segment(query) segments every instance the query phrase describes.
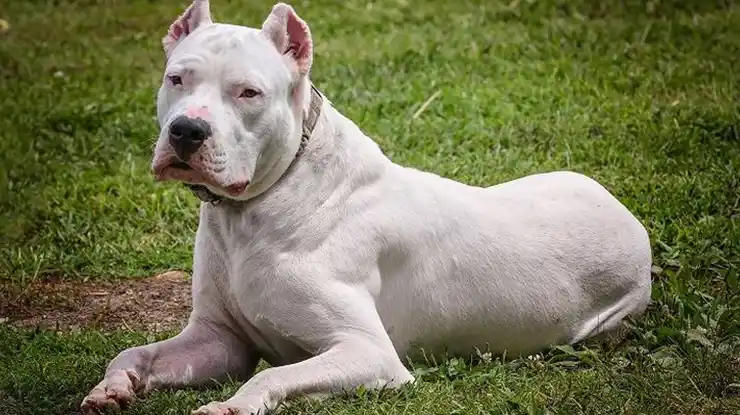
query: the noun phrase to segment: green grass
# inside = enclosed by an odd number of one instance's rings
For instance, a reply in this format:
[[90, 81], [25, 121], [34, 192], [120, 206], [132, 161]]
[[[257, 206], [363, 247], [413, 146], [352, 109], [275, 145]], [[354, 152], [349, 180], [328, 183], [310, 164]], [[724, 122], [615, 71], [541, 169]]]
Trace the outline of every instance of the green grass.
[[[740, 412], [740, 301], [738, 275], [740, 251], [740, 78], [740, 5], [718, 0], [615, 1], [382, 0], [377, 2], [316, 0], [291, 3], [312, 27], [315, 45], [314, 81], [342, 112], [359, 124], [397, 162], [446, 175], [471, 184], [490, 185], [532, 173], [564, 169], [585, 172], [605, 185], [643, 221], [650, 231], [656, 267], [652, 307], [621, 346], [554, 350], [539, 360], [414, 363], [422, 383], [398, 392], [367, 393], [316, 403], [300, 402], [286, 413], [531, 414], [731, 414]], [[175, 267], [189, 271], [198, 202], [183, 186], [155, 184], [148, 169], [155, 134], [154, 99], [164, 61], [159, 42], [172, 19], [183, 10], [186, 1], [0, 1], [0, 16], [11, 24], [0, 41], [0, 282], [21, 285], [36, 279], [107, 279], [141, 277]], [[69, 414], [99, 378], [107, 361], [123, 348], [151, 340], [152, 334], [122, 332], [109, 335], [90, 330], [74, 333], [14, 329], [0, 325], [0, 414]], [[159, 392], [130, 409], [131, 414], [183, 414], [203, 403], [228, 397], [238, 385], [228, 385], [205, 392]], [[272, 2], [211, 0], [216, 19], [255, 26], [263, 22]], [[418, 118], [411, 117], [421, 104], [439, 90], [439, 95]]]

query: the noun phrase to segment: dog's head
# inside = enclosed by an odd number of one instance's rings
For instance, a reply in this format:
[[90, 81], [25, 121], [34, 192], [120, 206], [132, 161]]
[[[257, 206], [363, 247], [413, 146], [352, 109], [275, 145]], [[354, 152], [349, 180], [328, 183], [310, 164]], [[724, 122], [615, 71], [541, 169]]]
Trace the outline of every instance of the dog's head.
[[312, 40], [308, 26], [290, 6], [282, 3], [276, 4], [260, 29], [212, 22], [208, 0], [194, 0], [193, 4], [173, 22], [162, 41], [166, 57], [166, 67], [157, 99], [157, 117], [161, 129], [154, 151], [152, 166], [157, 180], [174, 180], [207, 186], [212, 192], [233, 199], [249, 199], [265, 190], [278, 179], [287, 168], [298, 150], [304, 113], [310, 98], [309, 72], [312, 61]]

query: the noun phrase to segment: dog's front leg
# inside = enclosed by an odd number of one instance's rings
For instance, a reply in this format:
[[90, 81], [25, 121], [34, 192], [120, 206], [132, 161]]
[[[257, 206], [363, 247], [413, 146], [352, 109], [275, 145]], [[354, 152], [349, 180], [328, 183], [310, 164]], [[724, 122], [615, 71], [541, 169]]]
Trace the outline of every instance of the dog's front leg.
[[241, 415], [264, 414], [277, 408], [283, 400], [298, 396], [329, 395], [353, 390], [362, 385], [371, 389], [386, 387], [394, 388], [415, 380], [402, 364], [393, 350], [388, 350], [358, 336], [354, 338], [348, 338], [321, 354], [299, 363], [267, 369], [259, 373], [239, 389], [233, 397], [224, 402], [213, 402], [198, 409], [194, 414], [201, 415], [221, 415], [236, 414]]
[[250, 354], [248, 348], [227, 329], [199, 318], [193, 318], [181, 333], [169, 339], [151, 344], [131, 348], [123, 351], [109, 363], [104, 378], [88, 395], [82, 402], [81, 409], [84, 414], [97, 414], [102, 411], [117, 410], [133, 401], [136, 395], [157, 389], [201, 386], [212, 381], [221, 381], [229, 378], [246, 379], [253, 374], [259, 357]]
[[[332, 296], [315, 300], [312, 306], [300, 311], [304, 319], [280, 318], [291, 315], [288, 308], [275, 310], [276, 317], [272, 322], [282, 331], [305, 344], [322, 352], [302, 362], [284, 366], [269, 368], [257, 374], [239, 389], [233, 397], [224, 402], [213, 402], [193, 412], [198, 415], [217, 415], [236, 414], [241, 415], [262, 414], [274, 410], [286, 399], [298, 396], [325, 396], [353, 390], [360, 386], [371, 388], [396, 387], [415, 380], [398, 356], [385, 330], [369, 296], [353, 295], [350, 289], [328, 290]], [[334, 302], [324, 309], [316, 305], [323, 301]], [[315, 322], [307, 326], [306, 321]]]

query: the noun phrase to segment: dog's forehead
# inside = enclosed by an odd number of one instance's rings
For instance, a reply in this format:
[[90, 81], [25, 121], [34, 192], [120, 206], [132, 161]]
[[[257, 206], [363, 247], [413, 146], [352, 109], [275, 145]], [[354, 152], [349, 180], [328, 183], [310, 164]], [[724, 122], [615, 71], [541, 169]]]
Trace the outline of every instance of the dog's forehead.
[[171, 60], [174, 63], [190, 60], [193, 56], [198, 56], [212, 63], [219, 63], [225, 65], [231, 65], [249, 61], [251, 67], [259, 66], [274, 67], [280, 60], [280, 55], [267, 37], [262, 34], [260, 30], [248, 27], [226, 24], [213, 24], [196, 31], [184, 39], [176, 49]]

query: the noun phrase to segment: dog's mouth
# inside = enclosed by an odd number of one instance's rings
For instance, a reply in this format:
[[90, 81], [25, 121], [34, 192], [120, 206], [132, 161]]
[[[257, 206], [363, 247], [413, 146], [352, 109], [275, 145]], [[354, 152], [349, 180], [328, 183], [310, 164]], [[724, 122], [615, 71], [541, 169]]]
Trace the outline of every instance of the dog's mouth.
[[173, 157], [168, 160], [157, 163], [153, 167], [154, 174], [157, 180], [166, 180], [191, 181], [200, 177], [201, 175], [198, 170], [188, 163]]
[[177, 161], [166, 167], [182, 170], [188, 171], [193, 169], [190, 165], [184, 162], [181, 161]]
[[169, 162], [161, 164], [153, 168], [155, 176], [158, 181], [178, 181], [190, 184], [201, 185], [210, 185], [216, 188], [222, 189], [228, 194], [234, 196], [239, 196], [245, 191], [251, 181], [247, 179], [240, 180], [223, 184], [212, 175], [178, 159], [171, 159]]

